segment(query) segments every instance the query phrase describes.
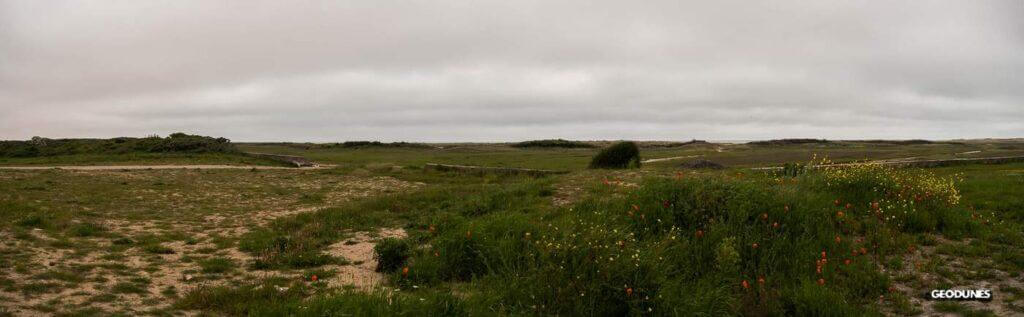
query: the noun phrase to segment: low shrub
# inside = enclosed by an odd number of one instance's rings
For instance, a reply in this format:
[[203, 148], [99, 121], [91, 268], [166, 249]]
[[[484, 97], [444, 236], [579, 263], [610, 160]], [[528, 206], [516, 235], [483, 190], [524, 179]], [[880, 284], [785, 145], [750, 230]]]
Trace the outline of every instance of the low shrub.
[[600, 168], [617, 169], [634, 167], [639, 168], [640, 164], [639, 148], [636, 143], [627, 141], [616, 143], [609, 147], [604, 149], [594, 156], [589, 166], [591, 168]]
[[385, 238], [378, 243], [374, 248], [374, 256], [378, 262], [376, 268], [376, 272], [381, 272], [390, 273], [402, 268], [405, 264], [411, 253], [412, 247], [410, 243], [404, 239], [390, 238]]

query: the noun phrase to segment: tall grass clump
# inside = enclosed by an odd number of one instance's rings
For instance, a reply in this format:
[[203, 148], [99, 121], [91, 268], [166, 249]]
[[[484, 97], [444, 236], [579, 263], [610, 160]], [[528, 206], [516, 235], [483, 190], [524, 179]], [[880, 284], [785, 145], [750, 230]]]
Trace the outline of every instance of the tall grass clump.
[[411, 243], [403, 239], [391, 238], [387, 238], [380, 241], [374, 248], [374, 255], [378, 262], [376, 269], [377, 272], [393, 272], [403, 267], [406, 263], [412, 249]]
[[619, 169], [632, 167], [637, 168], [641, 166], [639, 148], [636, 143], [627, 141], [616, 143], [609, 147], [602, 150], [596, 155], [595, 155], [590, 163], [589, 168]]

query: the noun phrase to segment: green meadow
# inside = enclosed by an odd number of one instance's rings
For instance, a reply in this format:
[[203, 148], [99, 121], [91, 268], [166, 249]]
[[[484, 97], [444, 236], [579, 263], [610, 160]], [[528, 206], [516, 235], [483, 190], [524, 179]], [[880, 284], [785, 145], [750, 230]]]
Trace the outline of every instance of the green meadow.
[[[281, 164], [244, 155], [244, 151], [304, 156], [323, 165], [313, 169], [35, 170], [0, 170], [0, 315], [104, 316], [108, 315], [339, 316], [389, 315], [472, 316], [509, 315], [798, 316], [932, 315], [997, 316], [1024, 314], [1024, 164], [968, 164], [938, 168], [896, 168], [878, 164], [771, 171], [749, 169], [760, 166], [895, 159], [936, 159], [1024, 155], [1024, 143], [1009, 141], [894, 142], [830, 142], [742, 144], [639, 142], [640, 167], [619, 169], [588, 169], [592, 157], [612, 143], [558, 141], [517, 144], [243, 143], [226, 150], [164, 153], [146, 148], [118, 153], [94, 152], [2, 158], [0, 165], [218, 164], [255, 166]], [[559, 170], [569, 173], [539, 176], [446, 172], [423, 169], [426, 163]], [[934, 301], [924, 298], [925, 291], [945, 288], [994, 290], [992, 302]], [[719, 163], [723, 169], [692, 169], [685, 164], [698, 159]]]

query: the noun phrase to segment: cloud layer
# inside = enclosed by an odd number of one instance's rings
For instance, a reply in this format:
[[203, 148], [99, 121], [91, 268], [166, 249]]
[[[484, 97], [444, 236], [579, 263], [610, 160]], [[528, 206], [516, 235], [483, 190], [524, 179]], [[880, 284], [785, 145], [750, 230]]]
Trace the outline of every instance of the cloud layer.
[[468, 141], [506, 141], [556, 137], [578, 139], [760, 139], [790, 137], [857, 138], [921, 138], [1024, 137], [1024, 1], [720, 1], [708, 2], [654, 1], [354, 1], [0, 1], [0, 139], [23, 139], [36, 135], [55, 137], [89, 137], [136, 136], [180, 131], [228, 137], [239, 141], [341, 141], [345, 140]]

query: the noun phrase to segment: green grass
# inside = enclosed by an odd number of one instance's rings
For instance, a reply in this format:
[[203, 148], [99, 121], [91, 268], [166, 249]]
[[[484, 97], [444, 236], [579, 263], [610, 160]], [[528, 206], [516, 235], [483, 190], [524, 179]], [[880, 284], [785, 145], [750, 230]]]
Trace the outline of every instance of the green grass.
[[80, 154], [53, 156], [20, 158], [0, 157], [0, 166], [77, 165], [189, 165], [206, 164], [285, 166], [291, 166], [282, 163], [266, 159], [231, 153], [124, 153], [122, 154]]
[[148, 253], [157, 254], [175, 254], [174, 250], [168, 247], [158, 244], [150, 244], [142, 247], [143, 250]]
[[[358, 148], [329, 147], [316, 144], [272, 144], [244, 143], [235, 145], [245, 151], [274, 153], [305, 156], [318, 162], [358, 168], [376, 165], [421, 166], [426, 163], [433, 163], [566, 170], [583, 170], [600, 148], [519, 148], [506, 144], [430, 144], [426, 147]], [[683, 146], [662, 146], [657, 143], [641, 143], [641, 158], [651, 159], [698, 155], [702, 158], [733, 167], [779, 165], [789, 162], [806, 162], [817, 156], [826, 156], [838, 162], [872, 159], [887, 159], [916, 157], [926, 159], [965, 157], [1024, 155], [1024, 144], [1017, 142], [977, 142], [922, 144], [906, 144], [855, 142], [840, 142], [823, 145], [813, 144], [774, 146], [759, 146], [743, 144], [699, 144]], [[670, 168], [686, 161], [685, 159], [652, 163], [653, 168]], [[955, 154], [981, 150], [982, 153], [965, 156]], [[593, 144], [606, 144], [609, 142], [593, 142]]]
[[149, 292], [147, 288], [149, 281], [144, 279], [135, 278], [130, 281], [120, 282], [113, 285], [110, 289], [111, 292], [115, 294], [148, 294]]
[[237, 268], [237, 264], [233, 260], [226, 258], [206, 258], [208, 259], [199, 260], [198, 263], [201, 269], [201, 273], [212, 274], [221, 274], [231, 272]]
[[[144, 304], [132, 313], [169, 314], [188, 309], [215, 315], [329, 315], [340, 311], [374, 315], [730, 315], [874, 315], [891, 312], [910, 315], [923, 310], [904, 295], [887, 291], [894, 283], [917, 289], [961, 286], [972, 281], [998, 281], [1002, 274], [1024, 271], [1022, 200], [1024, 164], [962, 166], [925, 170], [865, 170], [842, 175], [818, 170], [795, 171], [786, 177], [731, 168], [719, 171], [680, 171], [673, 167], [686, 160], [657, 162], [625, 171], [583, 170], [597, 149], [519, 149], [504, 145], [446, 145], [444, 149], [408, 146], [311, 147], [307, 150], [289, 145], [242, 145], [274, 148], [342, 166], [318, 170], [254, 171], [145, 171], [86, 173], [67, 171], [0, 171], [0, 273], [19, 274], [27, 279], [0, 279], [0, 288], [28, 298], [101, 283], [108, 289], [95, 303], [142, 295]], [[357, 232], [373, 233], [382, 228], [404, 228], [408, 238], [379, 241], [378, 255], [386, 264], [384, 289], [362, 293], [355, 289], [332, 288], [322, 281], [342, 278], [346, 259], [325, 254], [325, 247], [348, 240]], [[754, 147], [738, 144], [718, 153], [711, 145], [640, 147], [643, 158], [697, 155], [730, 165], [761, 165], [803, 160], [819, 149], [812, 145]], [[991, 147], [984, 144], [938, 144], [871, 146], [857, 143], [820, 146], [843, 160], [859, 157], [941, 156], [953, 151]], [[570, 174], [537, 178], [435, 172], [419, 169], [422, 162], [573, 170]], [[127, 314], [116, 304], [113, 311], [97, 312], [88, 305], [28, 308], [48, 314]], [[65, 261], [97, 261], [81, 267], [33, 261], [43, 248]], [[188, 285], [169, 290], [161, 280], [141, 278], [175, 266], [172, 277]], [[904, 258], [912, 248], [934, 247], [937, 255], [921, 263]], [[959, 203], [951, 206], [943, 178], [958, 178]], [[321, 206], [317, 211], [261, 219], [263, 211], [288, 211]], [[949, 279], [925, 280], [915, 273], [881, 271], [917, 268]], [[247, 261], [231, 260], [225, 250], [236, 247], [254, 258]], [[383, 179], [413, 185], [397, 190], [373, 182]], [[983, 314], [958, 307], [939, 307], [963, 314]], [[965, 269], [944, 264], [953, 260], [969, 264]], [[828, 262], [816, 271], [824, 250]], [[883, 215], [876, 214], [872, 203], [879, 202]], [[151, 309], [173, 301], [173, 307]]]
[[320, 253], [320, 249], [345, 237], [345, 230], [366, 230], [400, 222], [418, 223], [425, 228], [428, 222], [436, 222], [440, 225], [449, 225], [448, 217], [477, 216], [497, 211], [528, 212], [543, 204], [542, 196], [550, 191], [543, 190], [544, 181], [529, 180], [524, 183], [500, 184], [450, 185], [431, 188], [411, 194], [383, 195], [342, 207], [330, 208], [274, 221], [269, 227], [251, 232], [242, 237], [239, 248], [254, 255], [256, 260], [253, 266], [260, 269], [314, 267], [337, 261], [329, 256]]
[[[499, 186], [451, 184], [405, 195], [370, 199], [350, 206], [282, 219], [242, 239], [243, 249], [258, 254], [271, 250], [285, 268], [293, 261], [343, 239], [342, 231], [404, 223], [411, 237], [398, 243], [417, 243], [407, 263], [399, 251], [389, 270], [393, 285], [414, 293], [397, 297], [405, 299], [427, 294], [443, 294], [457, 287], [469, 290], [456, 306], [460, 311], [507, 314], [618, 315], [642, 313], [732, 315], [754, 312], [785, 315], [852, 315], [879, 314], [871, 304], [887, 291], [892, 282], [877, 266], [902, 267], [900, 258], [922, 233], [972, 235], [985, 229], [961, 207], [949, 204], [958, 195], [939, 177], [921, 171], [878, 168], [807, 172], [794, 179], [794, 184], [767, 177], [734, 178], [725, 173], [675, 179], [659, 177], [643, 180], [638, 187], [590, 185], [587, 198], [567, 208], [552, 208], [544, 203], [550, 180], [513, 179]], [[292, 311], [298, 299], [270, 307]], [[331, 297], [313, 297], [312, 303], [331, 302]], [[354, 309], [373, 309], [373, 299]], [[301, 267], [318, 265], [301, 261]]]

